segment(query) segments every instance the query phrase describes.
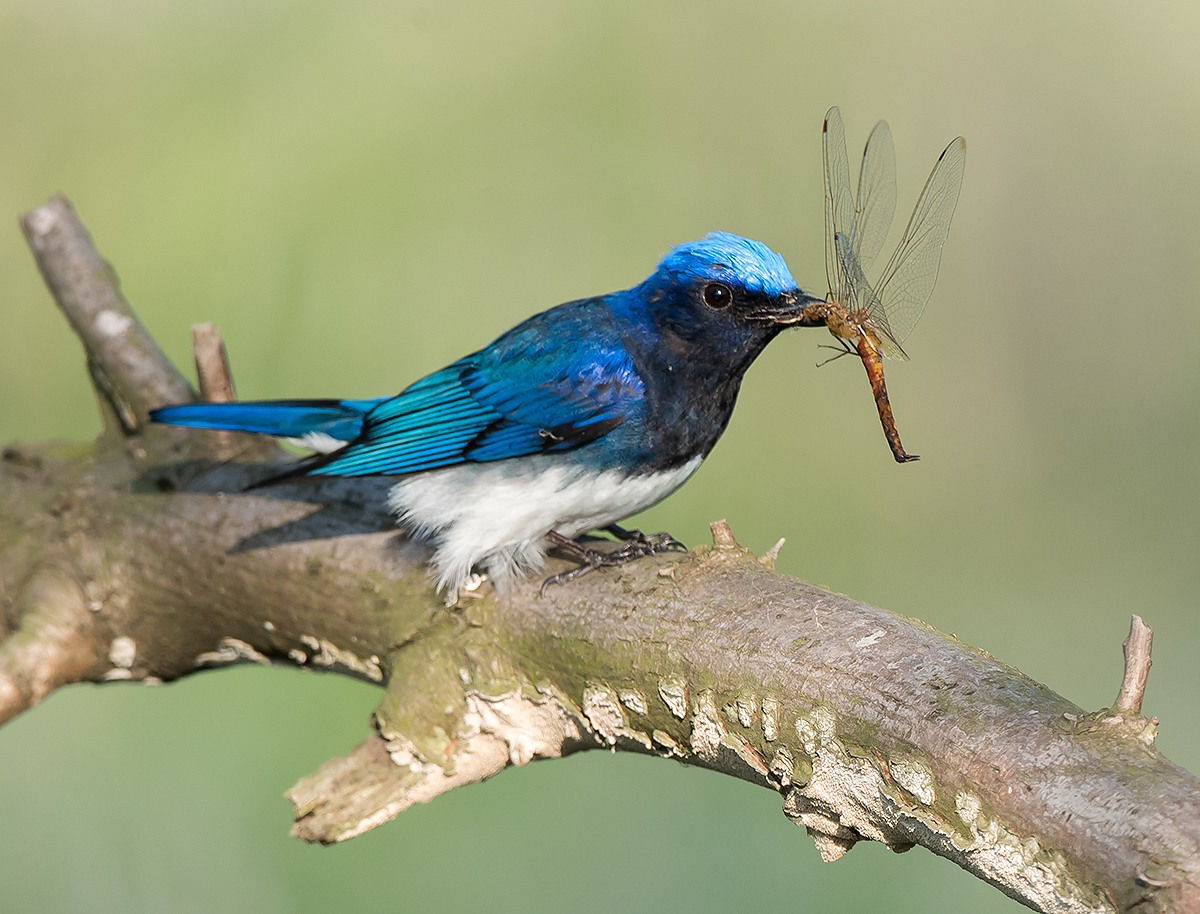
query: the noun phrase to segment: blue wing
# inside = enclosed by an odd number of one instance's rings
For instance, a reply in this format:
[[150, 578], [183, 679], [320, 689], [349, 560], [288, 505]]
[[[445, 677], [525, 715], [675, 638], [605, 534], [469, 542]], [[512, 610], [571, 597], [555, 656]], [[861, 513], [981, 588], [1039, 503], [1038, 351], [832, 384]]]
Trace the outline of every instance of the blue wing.
[[528, 349], [529, 337], [525, 334], [508, 345], [495, 345], [422, 379], [395, 397], [380, 403], [364, 415], [361, 435], [346, 447], [298, 471], [306, 475], [397, 475], [467, 462], [484, 462], [537, 453], [569, 450], [597, 440], [619, 426], [643, 399], [643, 385], [627, 353], [618, 346], [591, 349], [566, 358], [543, 343]]
[[152, 419], [170, 424], [263, 433], [296, 438], [318, 432], [349, 443], [341, 449], [303, 463], [287, 473], [256, 483], [256, 487], [303, 475], [355, 476], [404, 474], [467, 462], [485, 462], [544, 452], [567, 451], [601, 439], [643, 408], [644, 386], [612, 323], [612, 313], [599, 298], [565, 304], [537, 315], [507, 332], [486, 348], [416, 382], [395, 397], [372, 400], [338, 400], [182, 405], [154, 411]]

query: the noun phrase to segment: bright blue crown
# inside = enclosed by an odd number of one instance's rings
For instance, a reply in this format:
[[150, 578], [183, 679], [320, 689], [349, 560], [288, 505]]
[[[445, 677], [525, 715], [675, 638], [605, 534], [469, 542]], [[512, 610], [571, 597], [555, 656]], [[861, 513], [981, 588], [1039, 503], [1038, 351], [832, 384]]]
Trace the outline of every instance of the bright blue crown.
[[749, 290], [773, 296], [796, 290], [797, 286], [783, 258], [759, 242], [724, 232], [712, 232], [697, 241], [677, 246], [660, 261], [657, 270], [677, 276], [690, 275], [722, 280]]

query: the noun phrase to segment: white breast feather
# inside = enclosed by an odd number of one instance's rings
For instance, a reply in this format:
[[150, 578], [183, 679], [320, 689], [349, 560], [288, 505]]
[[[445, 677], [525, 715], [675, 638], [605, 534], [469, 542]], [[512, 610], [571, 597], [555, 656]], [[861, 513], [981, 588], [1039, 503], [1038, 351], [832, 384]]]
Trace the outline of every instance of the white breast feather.
[[669, 495], [691, 476], [703, 460], [699, 456], [672, 470], [632, 475], [610, 470], [600, 471], [563, 463], [562, 458], [537, 455], [489, 463], [467, 464], [416, 474], [397, 483], [390, 491], [389, 506], [407, 530], [434, 543], [439, 588], [448, 588], [447, 595], [454, 595], [476, 565], [483, 567], [500, 590], [516, 577], [541, 568], [548, 545], [544, 537], [551, 529], [570, 537], [604, 527], [647, 508]]

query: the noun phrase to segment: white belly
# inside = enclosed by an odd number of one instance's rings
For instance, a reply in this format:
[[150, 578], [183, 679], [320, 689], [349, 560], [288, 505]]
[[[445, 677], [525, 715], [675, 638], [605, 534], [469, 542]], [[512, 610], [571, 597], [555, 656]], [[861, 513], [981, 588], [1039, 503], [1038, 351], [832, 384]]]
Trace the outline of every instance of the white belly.
[[675, 469], [636, 475], [607, 471], [599, 472], [563, 462], [563, 458], [538, 455], [490, 463], [468, 464], [416, 474], [397, 483], [391, 490], [389, 505], [407, 530], [434, 543], [439, 588], [448, 587], [448, 594], [456, 592], [477, 564], [485, 569], [497, 587], [502, 588], [516, 576], [541, 568], [547, 546], [545, 536], [551, 529], [570, 537], [609, 525], [653, 505], [682, 485], [703, 462], [700, 456]]

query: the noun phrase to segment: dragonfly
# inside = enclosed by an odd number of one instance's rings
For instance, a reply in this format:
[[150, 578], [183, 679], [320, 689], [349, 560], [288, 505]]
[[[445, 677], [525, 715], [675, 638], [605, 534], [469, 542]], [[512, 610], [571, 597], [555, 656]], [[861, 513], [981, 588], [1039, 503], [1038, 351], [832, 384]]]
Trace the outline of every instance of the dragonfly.
[[827, 300], [810, 305], [795, 322], [803, 326], [825, 326], [833, 334], [842, 355], [857, 354], [865, 367], [886, 438], [897, 463], [920, 459], [903, 449], [887, 392], [881, 357], [908, 360], [901, 345], [919, 320], [936, 284], [942, 253], [963, 180], [966, 143], [958, 136], [943, 151], [926, 182], [896, 250], [873, 285], [866, 277], [889, 234], [897, 200], [895, 151], [888, 122], [880, 120], [869, 135], [864, 151], [856, 195], [852, 191], [844, 128], [837, 106], [827, 112], [823, 126]]

